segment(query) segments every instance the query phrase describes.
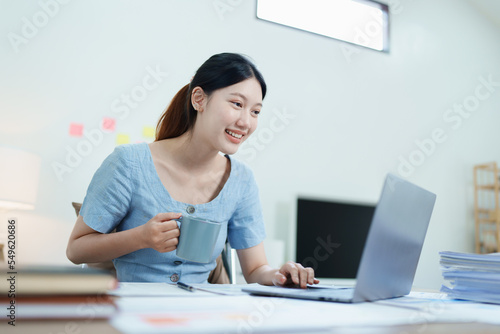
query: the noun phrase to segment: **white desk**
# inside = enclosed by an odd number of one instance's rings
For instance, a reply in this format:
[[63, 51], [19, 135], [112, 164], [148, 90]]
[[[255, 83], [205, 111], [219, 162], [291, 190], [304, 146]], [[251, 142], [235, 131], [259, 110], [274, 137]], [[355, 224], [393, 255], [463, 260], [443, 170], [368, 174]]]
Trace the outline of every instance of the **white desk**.
[[[466, 323], [436, 324], [434, 323], [423, 326], [414, 325], [382, 327], [378, 326], [352, 327], [337, 327], [327, 331], [320, 331], [294, 332], [294, 334], [358, 334], [362, 333], [381, 334], [404, 334], [408, 333], [445, 334], [496, 334], [500, 333], [500, 327], [492, 325], [477, 323]], [[48, 321], [24, 322], [13, 328], [2, 329], [2, 333], [45, 334], [99, 334], [103, 333], [110, 334], [122, 334], [108, 323], [110, 322], [98, 320], [88, 323], [84, 321], [74, 321], [70, 322], [64, 321]], [[1, 328], [5, 325], [2, 324]]]
[[[213, 333], [272, 333], [280, 331], [284, 333], [477, 333], [500, 333], [500, 326], [487, 323], [489, 319], [496, 318], [499, 324], [500, 305], [443, 302], [437, 301], [417, 305], [410, 302], [404, 308], [373, 303], [345, 304], [242, 295], [218, 296], [209, 293], [185, 291], [175, 287], [161, 288], [154, 284], [147, 284], [122, 290], [116, 300], [119, 310], [114, 318], [107, 320], [80, 319], [75, 321], [70, 320], [18, 321], [15, 328], [10, 327], [4, 332], [4, 322], [0, 327], [2, 332], [70, 334], [144, 332], [148, 329], [171, 333], [193, 332], [206, 333], [211, 329]], [[470, 310], [479, 307], [484, 308], [485, 322], [475, 322]], [[213, 286], [221, 291], [226, 290], [227, 286]]]

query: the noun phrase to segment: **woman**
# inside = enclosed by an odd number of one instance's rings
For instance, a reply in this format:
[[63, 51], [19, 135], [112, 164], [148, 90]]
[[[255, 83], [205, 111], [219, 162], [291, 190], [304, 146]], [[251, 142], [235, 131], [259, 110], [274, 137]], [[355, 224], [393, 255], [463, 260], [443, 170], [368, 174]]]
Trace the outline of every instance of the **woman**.
[[[247, 166], [230, 157], [255, 130], [266, 92], [266, 85], [261, 74], [249, 60], [238, 54], [224, 53], [210, 57], [198, 70], [190, 83], [178, 92], [158, 122], [156, 140], [152, 143], [131, 144], [118, 146], [97, 171], [92, 180], [68, 244], [67, 256], [74, 263], [89, 263], [113, 260], [120, 281], [136, 281], [156, 282], [181, 280], [188, 283], [206, 282], [209, 273], [215, 266], [215, 260], [220, 253], [227, 237], [232, 247], [236, 249], [245, 279], [250, 283], [257, 282], [264, 285], [298, 286], [305, 288], [307, 284], [317, 284], [313, 270], [289, 261], [279, 269], [273, 269], [267, 263], [263, 245], [265, 233], [257, 186], [252, 173]], [[176, 221], [183, 215], [191, 215], [223, 223], [211, 263], [203, 264], [186, 261], [176, 256], [175, 250], [180, 232]], [[116, 228], [117, 233], [108, 233]]]

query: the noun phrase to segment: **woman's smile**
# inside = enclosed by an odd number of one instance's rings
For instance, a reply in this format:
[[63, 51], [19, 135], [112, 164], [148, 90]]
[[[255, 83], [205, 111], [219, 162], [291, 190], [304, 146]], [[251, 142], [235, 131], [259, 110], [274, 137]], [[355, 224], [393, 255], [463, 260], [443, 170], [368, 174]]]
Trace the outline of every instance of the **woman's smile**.
[[233, 143], [238, 144], [242, 142], [242, 138], [243, 138], [245, 134], [243, 132], [236, 130], [232, 130], [226, 129], [225, 132], [227, 138]]

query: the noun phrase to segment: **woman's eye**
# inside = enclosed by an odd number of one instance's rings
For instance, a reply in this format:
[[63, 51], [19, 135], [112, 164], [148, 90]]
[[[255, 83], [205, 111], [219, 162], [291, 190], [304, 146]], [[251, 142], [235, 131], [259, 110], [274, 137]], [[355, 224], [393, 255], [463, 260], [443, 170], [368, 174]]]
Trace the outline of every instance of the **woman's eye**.
[[252, 112], [256, 115], [259, 115], [260, 114], [260, 110], [255, 110]]
[[242, 107], [242, 104], [238, 102], [232, 102], [235, 106], [240, 107], [238, 108]]

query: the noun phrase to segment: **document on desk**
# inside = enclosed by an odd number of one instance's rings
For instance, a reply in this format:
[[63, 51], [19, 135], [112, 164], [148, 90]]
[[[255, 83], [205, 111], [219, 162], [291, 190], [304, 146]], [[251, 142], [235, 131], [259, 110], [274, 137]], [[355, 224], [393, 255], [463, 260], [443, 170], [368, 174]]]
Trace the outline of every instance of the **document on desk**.
[[[189, 297], [196, 296], [192, 292], [180, 289], [174, 284], [162, 283], [151, 283], [129, 282], [120, 282], [117, 289], [108, 291], [108, 295], [123, 297]], [[197, 297], [204, 296], [209, 296], [213, 295], [207, 292], [200, 291], [195, 293]]]
[[482, 322], [499, 324], [500, 306], [457, 301], [449, 299], [442, 293], [431, 293], [413, 292], [408, 296], [380, 302], [348, 304], [323, 302], [270, 297], [256, 297], [241, 293], [241, 285], [213, 285], [201, 284], [200, 287], [236, 295], [225, 295], [202, 291], [186, 291], [173, 284], [161, 283], [121, 283], [118, 289], [109, 293], [120, 298], [115, 299], [118, 311], [109, 321], [118, 330], [126, 334], [139, 333], [161, 333], [165, 332], [186, 333], [220, 333], [227, 332], [250, 333], [281, 331], [291, 333], [327, 330], [341, 326], [386, 326], [438, 322]]
[[417, 319], [427, 319], [428, 322], [447, 322], [451, 323], [470, 322], [476, 322], [500, 325], [500, 305], [487, 304], [449, 298], [446, 293], [428, 292], [417, 292], [413, 291], [408, 295], [403, 297], [378, 301], [373, 304], [388, 306], [415, 309], [413, 316]]
[[431, 317], [435, 313], [433, 308], [426, 310], [403, 308], [368, 303], [346, 304], [268, 297], [256, 297], [248, 295], [227, 296], [211, 295], [197, 298], [194, 292], [191, 297], [124, 297], [117, 300], [119, 313], [111, 319], [111, 324], [118, 330], [124, 333], [161, 333], [165, 332], [186, 333], [219, 333], [230, 332], [245, 333], [274, 332], [278, 331], [290, 333], [319, 331], [341, 326], [384, 326], [436, 322], [440, 321], [440, 317]]
[[443, 277], [446, 282], [442, 287], [441, 291], [446, 292], [450, 298], [454, 298], [479, 302], [493, 303], [500, 304], [500, 253], [484, 254], [476, 254], [442, 251], [440, 254], [440, 264]]
[[247, 295], [247, 293], [242, 291], [242, 287], [247, 287], [249, 284], [190, 284], [197, 292], [197, 289], [201, 289], [201, 291], [210, 292], [217, 294], [226, 295]]
[[226, 284], [190, 284], [194, 289], [190, 291], [184, 289], [180, 289], [177, 284], [161, 283], [151, 283], [129, 282], [120, 282], [117, 289], [108, 291], [108, 295], [123, 297], [146, 297], [150, 296], [161, 297], [190, 297], [213, 296], [213, 294], [228, 295], [243, 295], [247, 294], [241, 291], [241, 286], [246, 286], [248, 285]]

